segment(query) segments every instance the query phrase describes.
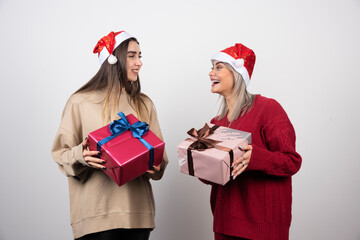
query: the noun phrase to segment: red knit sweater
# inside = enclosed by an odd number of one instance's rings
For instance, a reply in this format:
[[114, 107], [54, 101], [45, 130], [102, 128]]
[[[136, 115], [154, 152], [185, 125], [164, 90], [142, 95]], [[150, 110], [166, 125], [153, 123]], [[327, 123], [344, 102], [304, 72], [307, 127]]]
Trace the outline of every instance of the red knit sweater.
[[[211, 197], [211, 206], [214, 218], [213, 226], [214, 232], [251, 239], [262, 240], [277, 240], [288, 239], [291, 220], [292, 188], [291, 176], [299, 170], [302, 159], [295, 149], [295, 133], [292, 125], [286, 113], [277, 101], [257, 95], [253, 105], [248, 113], [232, 122], [230, 127], [251, 133], [253, 150], [251, 159], [248, 168], [234, 180], [230, 180], [225, 186], [212, 184]], [[210, 122], [218, 125], [228, 127], [229, 123], [226, 116], [220, 120], [214, 118]]]

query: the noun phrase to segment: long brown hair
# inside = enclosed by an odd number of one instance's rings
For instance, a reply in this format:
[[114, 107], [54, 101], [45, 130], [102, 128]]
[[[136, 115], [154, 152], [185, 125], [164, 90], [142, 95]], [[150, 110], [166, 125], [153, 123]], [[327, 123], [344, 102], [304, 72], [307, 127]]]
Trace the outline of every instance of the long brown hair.
[[[146, 99], [150, 100], [145, 94], [141, 93], [141, 88], [139, 76], [136, 81], [132, 81], [128, 80], [126, 66], [128, 45], [130, 41], [134, 41], [139, 44], [136, 38], [132, 37], [122, 42], [112, 53], [118, 58], [118, 62], [112, 65], [105, 60], [96, 74], [85, 84], [74, 93], [80, 93], [89, 92], [106, 89], [106, 92], [102, 114], [103, 123], [105, 125], [114, 120], [118, 106], [119, 99], [124, 88], [129, 97], [128, 101], [135, 111], [141, 121], [149, 122], [149, 111], [146, 106], [145, 101]], [[109, 111], [111, 108], [110, 114], [109, 116]]]

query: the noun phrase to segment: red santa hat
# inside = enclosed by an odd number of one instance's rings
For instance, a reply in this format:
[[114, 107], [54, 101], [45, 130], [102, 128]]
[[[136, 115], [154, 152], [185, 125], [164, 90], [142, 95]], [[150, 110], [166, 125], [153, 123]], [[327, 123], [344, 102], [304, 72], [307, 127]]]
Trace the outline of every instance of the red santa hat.
[[101, 66], [105, 60], [108, 59], [109, 64], [114, 64], [117, 62], [117, 58], [112, 54], [115, 48], [119, 46], [122, 42], [132, 37], [132, 36], [127, 33], [125, 31], [115, 32], [111, 32], [106, 36], [105, 36], [99, 40], [95, 47], [93, 51], [93, 53], [98, 53], [98, 56], [99, 60]]
[[242, 77], [247, 87], [249, 84], [253, 70], [255, 62], [256, 57], [254, 51], [239, 43], [236, 43], [235, 46], [232, 46], [221, 51], [215, 54], [211, 59], [212, 62], [217, 61], [229, 63]]

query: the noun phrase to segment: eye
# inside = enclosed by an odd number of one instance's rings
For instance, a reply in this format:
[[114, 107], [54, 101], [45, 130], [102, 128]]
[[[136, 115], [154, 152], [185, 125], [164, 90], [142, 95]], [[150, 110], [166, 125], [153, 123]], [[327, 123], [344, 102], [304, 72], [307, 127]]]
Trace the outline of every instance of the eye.
[[141, 54], [139, 57], [140, 58], [142, 58]]
[[128, 55], [129, 58], [134, 58], [136, 56], [134, 55]]
[[222, 66], [221, 65], [217, 65], [216, 68], [217, 70], [221, 70], [222, 68]]

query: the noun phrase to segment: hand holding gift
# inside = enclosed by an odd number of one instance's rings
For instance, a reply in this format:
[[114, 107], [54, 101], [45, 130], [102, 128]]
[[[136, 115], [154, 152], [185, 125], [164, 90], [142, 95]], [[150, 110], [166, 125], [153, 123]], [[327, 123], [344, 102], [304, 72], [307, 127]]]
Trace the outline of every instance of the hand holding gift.
[[100, 169], [104, 169], [106, 168], [102, 165], [101, 164], [105, 163], [105, 161], [97, 157], [95, 157], [99, 155], [99, 152], [97, 151], [92, 151], [88, 150], [88, 139], [87, 136], [83, 142], [82, 141], [83, 151], [83, 155], [85, 162], [89, 164], [92, 167]]
[[246, 169], [250, 162], [252, 153], [252, 147], [251, 145], [248, 145], [244, 146], [240, 146], [238, 147], [242, 150], [246, 152], [238, 158], [238, 159], [234, 161], [231, 167], [233, 168], [233, 170], [231, 176], [233, 176], [233, 180], [234, 179], [239, 175]]
[[153, 166], [153, 168], [149, 170], [147, 170], [147, 173], [152, 174], [156, 173], [154, 172], [159, 172], [161, 169], [160, 165], [156, 166]]

